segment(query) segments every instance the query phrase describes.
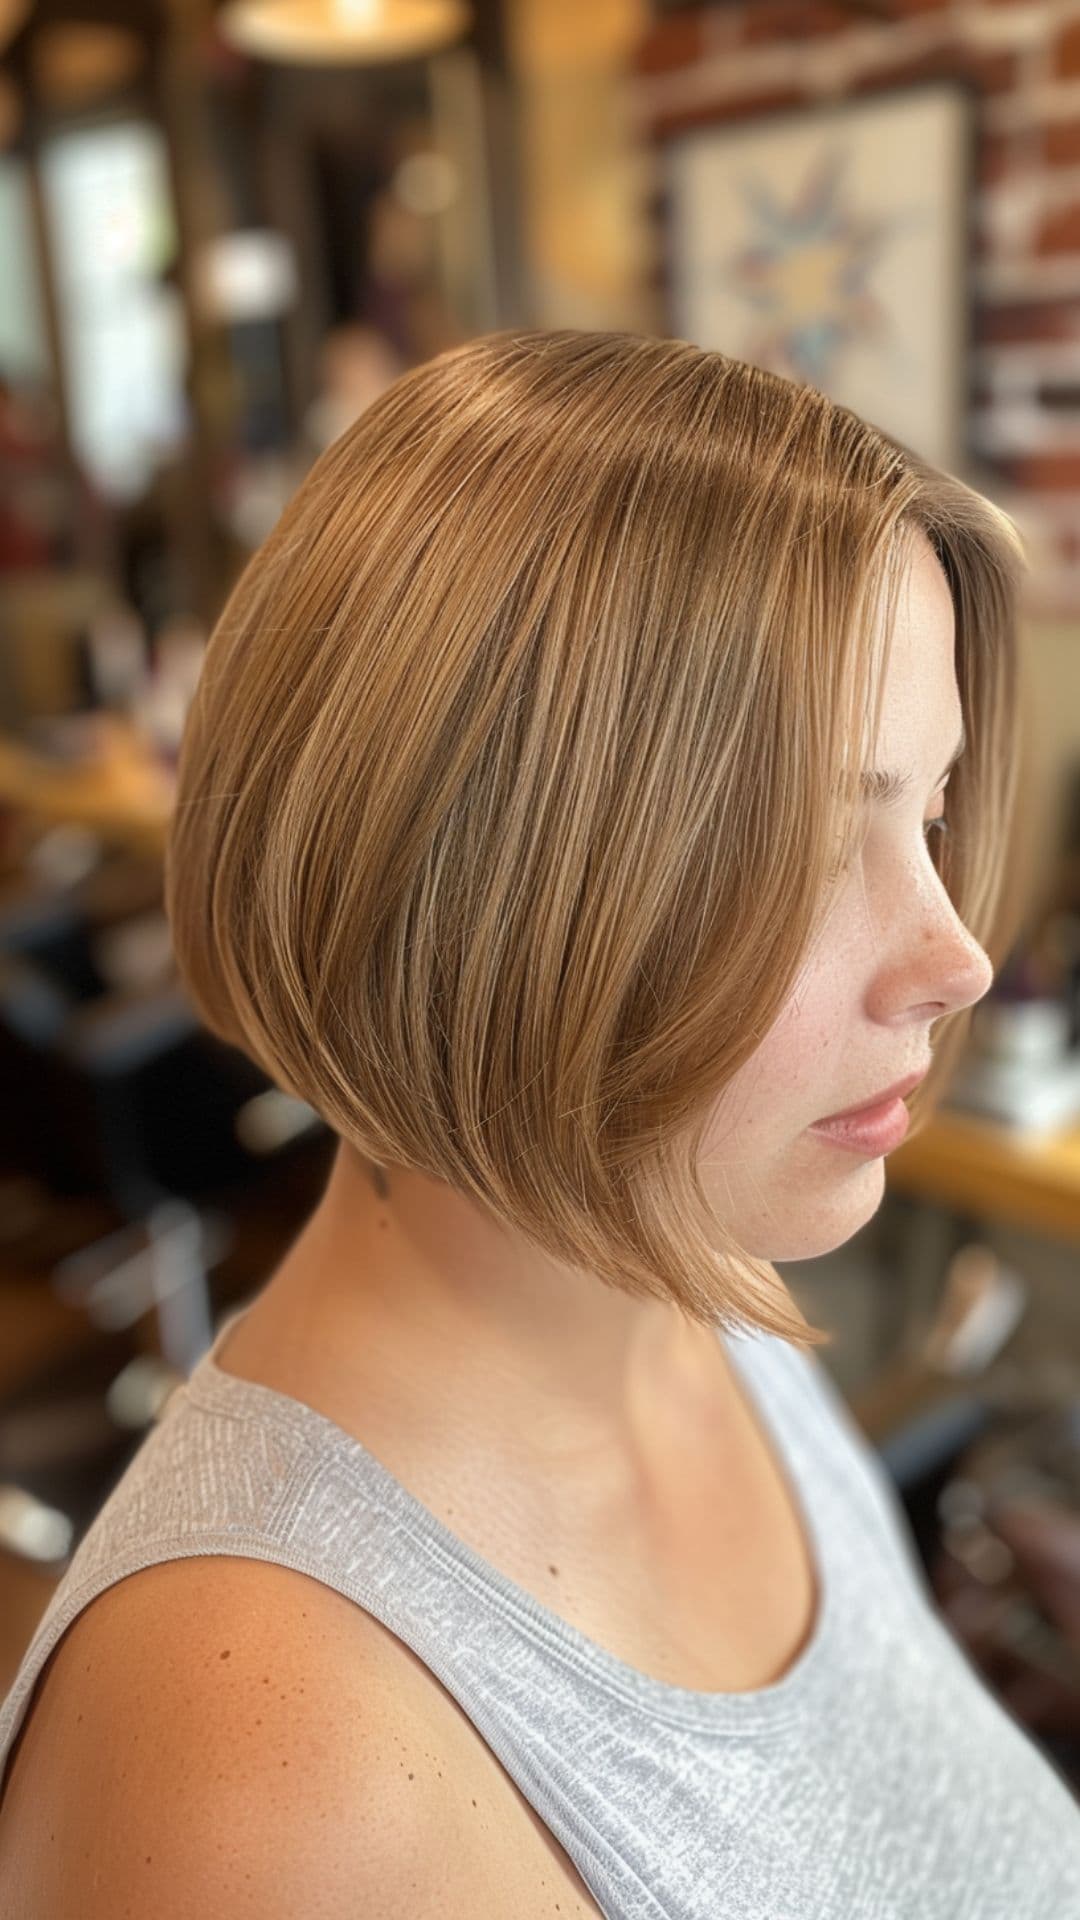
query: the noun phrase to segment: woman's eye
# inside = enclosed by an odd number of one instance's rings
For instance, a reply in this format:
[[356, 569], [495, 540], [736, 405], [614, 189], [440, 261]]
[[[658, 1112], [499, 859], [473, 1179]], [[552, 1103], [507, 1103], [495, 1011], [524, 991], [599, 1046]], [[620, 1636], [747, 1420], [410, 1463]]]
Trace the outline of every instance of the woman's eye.
[[[931, 833], [936, 832], [942, 840], [948, 835], [950, 828], [948, 818], [944, 813], [923, 822], [924, 838], [929, 845]], [[849, 861], [841, 860], [832, 864], [827, 871], [825, 878], [827, 885], [833, 885], [847, 870]]]
[[924, 835], [928, 838], [931, 830], [937, 830], [943, 839], [949, 832], [949, 824], [946, 816], [940, 815], [924, 823]]

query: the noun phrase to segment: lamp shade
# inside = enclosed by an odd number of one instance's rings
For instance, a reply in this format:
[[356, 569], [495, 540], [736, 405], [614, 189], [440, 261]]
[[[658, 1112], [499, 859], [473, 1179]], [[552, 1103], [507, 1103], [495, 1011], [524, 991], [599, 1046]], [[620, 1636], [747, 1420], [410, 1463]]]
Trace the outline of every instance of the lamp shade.
[[262, 58], [284, 62], [323, 64], [374, 64], [433, 53], [461, 37], [471, 23], [471, 9], [461, 0], [230, 0], [217, 15], [217, 27], [224, 38], [246, 52]]

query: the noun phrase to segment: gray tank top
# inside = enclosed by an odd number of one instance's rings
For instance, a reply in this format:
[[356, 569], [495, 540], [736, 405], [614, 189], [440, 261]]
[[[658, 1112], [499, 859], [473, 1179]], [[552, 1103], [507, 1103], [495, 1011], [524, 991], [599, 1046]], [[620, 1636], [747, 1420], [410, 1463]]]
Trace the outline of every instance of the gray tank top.
[[721, 1335], [797, 1499], [814, 1553], [820, 1600], [814, 1633], [780, 1681], [747, 1693], [707, 1693], [665, 1683], [623, 1662], [552, 1612], [455, 1536], [364, 1447], [304, 1402], [225, 1372], [215, 1358], [238, 1313], [231, 1314], [187, 1381], [177, 1387], [83, 1538], [52, 1596], [0, 1711], [0, 1774], [46, 1660], [69, 1624], [101, 1591], [142, 1567], [193, 1554], [225, 1554], [274, 1561], [319, 1579], [383, 1622], [438, 1677], [574, 1863], [607, 1920], [1061, 1920], [1080, 1913], [1080, 1808], [1063, 1776], [991, 1694], [936, 1613], [896, 1490], [821, 1361], [760, 1331]]

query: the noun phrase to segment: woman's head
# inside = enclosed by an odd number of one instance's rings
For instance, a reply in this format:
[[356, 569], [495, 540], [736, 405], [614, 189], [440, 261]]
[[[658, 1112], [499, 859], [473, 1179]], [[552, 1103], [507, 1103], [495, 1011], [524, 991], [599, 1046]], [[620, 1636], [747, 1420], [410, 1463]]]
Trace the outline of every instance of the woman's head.
[[[757, 1324], [797, 1341], [817, 1341], [769, 1262], [834, 1246], [866, 1219], [881, 1170], [805, 1136], [806, 1126], [939, 1054], [921, 1101], [929, 1106], [963, 1039], [962, 1011], [983, 993], [1010, 932], [999, 923], [1004, 851], [1015, 777], [1017, 534], [998, 508], [815, 390], [680, 340], [616, 333], [504, 330], [451, 349], [402, 376], [323, 454], [232, 592], [212, 638], [185, 734], [166, 868], [167, 901], [179, 966], [201, 1016], [370, 1159], [407, 1164], [460, 1190], [557, 1257], [630, 1292], [672, 1299], [701, 1322]], [[949, 839], [924, 852], [921, 822], [962, 717], [968, 745], [949, 783]], [[908, 773], [909, 791], [890, 808], [860, 801], [860, 773], [874, 765]]]

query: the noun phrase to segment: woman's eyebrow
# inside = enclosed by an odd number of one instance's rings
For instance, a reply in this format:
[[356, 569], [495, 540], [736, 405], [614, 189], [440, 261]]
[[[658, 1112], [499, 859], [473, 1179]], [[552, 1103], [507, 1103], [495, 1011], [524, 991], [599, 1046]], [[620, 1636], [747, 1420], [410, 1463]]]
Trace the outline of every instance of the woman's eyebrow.
[[[897, 801], [910, 790], [913, 778], [912, 773], [902, 773], [890, 770], [871, 769], [863, 772], [860, 777], [860, 790], [865, 799], [887, 804]], [[966, 733], [962, 726], [958, 744], [934, 786], [941, 786], [966, 748]]]

